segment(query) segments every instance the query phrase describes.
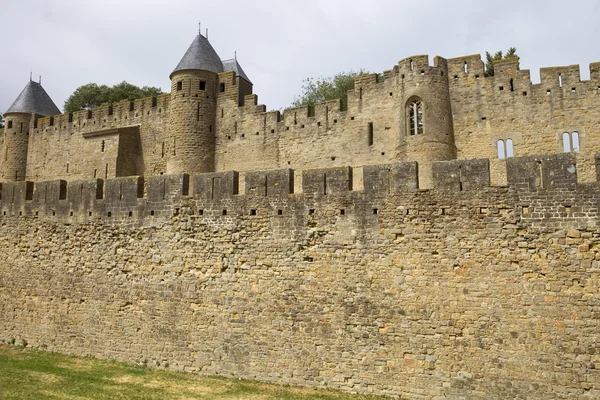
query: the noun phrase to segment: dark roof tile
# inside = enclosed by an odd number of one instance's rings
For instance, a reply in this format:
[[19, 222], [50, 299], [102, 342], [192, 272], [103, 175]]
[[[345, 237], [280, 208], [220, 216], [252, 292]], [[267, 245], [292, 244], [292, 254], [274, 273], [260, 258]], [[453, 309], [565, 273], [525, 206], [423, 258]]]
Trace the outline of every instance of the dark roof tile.
[[204, 70], [216, 73], [223, 72], [223, 66], [220, 58], [208, 40], [203, 36], [199, 34], [194, 40], [177, 66], [171, 74], [171, 76], [176, 72], [184, 70]]
[[6, 114], [11, 113], [34, 113], [45, 117], [60, 114], [60, 111], [44, 89], [39, 83], [30, 80], [18, 97], [6, 112]]

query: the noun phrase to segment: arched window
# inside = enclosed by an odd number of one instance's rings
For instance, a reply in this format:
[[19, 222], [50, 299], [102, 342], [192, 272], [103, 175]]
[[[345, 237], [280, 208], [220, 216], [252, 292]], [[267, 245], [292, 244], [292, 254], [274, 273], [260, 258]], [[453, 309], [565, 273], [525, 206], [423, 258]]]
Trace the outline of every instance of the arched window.
[[504, 140], [498, 140], [497, 143], [497, 147], [498, 159], [502, 159], [501, 160], [506, 158]]
[[576, 152], [580, 152], [579, 135], [577, 131], [574, 132], [572, 132], [571, 137], [572, 147], [572, 151]]
[[563, 152], [580, 152], [580, 147], [579, 134], [577, 131], [571, 132], [573, 133], [565, 132], [562, 134], [563, 144]]
[[423, 111], [422, 102], [419, 100], [415, 100], [409, 104], [408, 116], [409, 122], [409, 133], [411, 136], [421, 134], [423, 134]]
[[564, 132], [562, 136], [563, 138], [563, 151], [566, 152], [570, 152], [571, 150], [570, 135], [568, 132]]
[[498, 159], [504, 159], [514, 157], [514, 153], [513, 140], [509, 138], [505, 140], [501, 139], [497, 141], [497, 149]]
[[514, 155], [513, 142], [511, 138], [507, 139], [505, 143], [506, 145], [506, 157], [509, 158], [513, 157]]

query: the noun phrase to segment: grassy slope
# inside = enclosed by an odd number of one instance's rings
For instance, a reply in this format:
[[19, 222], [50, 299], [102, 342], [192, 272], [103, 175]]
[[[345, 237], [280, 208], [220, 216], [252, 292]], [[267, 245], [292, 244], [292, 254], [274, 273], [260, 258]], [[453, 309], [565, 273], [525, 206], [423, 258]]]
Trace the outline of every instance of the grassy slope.
[[304, 399], [337, 400], [382, 399], [371, 396], [350, 395], [329, 391], [273, 385], [250, 381], [244, 381], [212, 377], [202, 377], [197, 375], [135, 366], [125, 364], [71, 356], [34, 350], [25, 350], [21, 347], [0, 345], [0, 399], [112, 399], [216, 399], [223, 400], [244, 399], [267, 400], [276, 399], [289, 400]]

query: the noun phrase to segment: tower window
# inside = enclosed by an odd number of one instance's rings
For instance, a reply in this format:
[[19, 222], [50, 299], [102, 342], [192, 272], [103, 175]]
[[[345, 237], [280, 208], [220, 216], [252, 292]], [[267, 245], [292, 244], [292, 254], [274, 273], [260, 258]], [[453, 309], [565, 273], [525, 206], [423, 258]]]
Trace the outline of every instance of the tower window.
[[105, 142], [103, 139], [101, 142], [101, 152], [104, 152], [105, 150]]
[[8, 121], [7, 126], [8, 129], [12, 129], [13, 123], [12, 121]]
[[204, 91], [206, 88], [206, 82], [204, 81], [200, 81], [199, 84], [199, 90], [200, 90]]
[[220, 83], [220, 92], [225, 92], [225, 83]]
[[506, 141], [502, 140], [498, 140], [497, 143], [497, 151], [498, 159], [504, 159], [514, 157], [514, 153], [513, 140], [509, 138], [510, 139], [506, 139]]
[[373, 124], [371, 121], [368, 125], [368, 145], [371, 146], [374, 144], [374, 133]]
[[178, 81], [177, 84], [177, 91], [181, 91], [182, 89], [182, 81]]
[[409, 106], [408, 114], [409, 124], [409, 133], [411, 136], [421, 134], [423, 134], [423, 111], [422, 102], [419, 100], [414, 100]]
[[567, 132], [564, 132], [562, 136], [563, 138], [563, 151], [566, 152], [580, 152], [579, 133], [575, 131], [571, 133]]

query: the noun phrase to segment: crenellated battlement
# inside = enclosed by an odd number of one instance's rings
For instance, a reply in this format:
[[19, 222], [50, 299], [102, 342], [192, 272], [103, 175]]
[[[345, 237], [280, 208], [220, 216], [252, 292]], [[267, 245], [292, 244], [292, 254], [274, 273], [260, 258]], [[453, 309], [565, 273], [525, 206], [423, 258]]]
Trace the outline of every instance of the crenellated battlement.
[[[144, 220], [177, 215], [187, 203], [189, 213], [202, 216], [205, 210], [221, 210], [223, 217], [256, 213], [264, 204], [263, 198], [276, 202], [293, 200], [298, 204], [308, 201], [316, 208], [322, 200], [360, 197], [362, 202], [374, 201], [403, 193], [436, 192], [459, 195], [494, 189], [490, 184], [490, 162], [484, 159], [437, 162], [433, 164], [433, 189], [419, 189], [419, 166], [414, 162], [365, 166], [359, 170], [343, 167], [297, 171], [286, 169], [248, 172], [241, 174], [236, 171], [192, 175], [182, 174], [155, 176], [147, 179], [137, 176], [103, 180], [99, 179], [77, 181], [23, 182], [0, 184], [0, 217], [17, 217], [36, 218], [64, 223], [82, 223], [101, 220], [107, 223], [140, 223]], [[559, 154], [551, 156], [510, 158], [505, 164], [508, 186], [496, 187], [502, 190], [510, 189], [521, 193], [560, 190], [577, 190], [577, 164], [574, 154]], [[301, 179], [300, 186], [295, 186], [294, 179]], [[190, 199], [194, 205], [189, 209]], [[354, 183], [360, 180], [360, 187]], [[295, 187], [302, 188], [297, 193]]]
[[129, 125], [135, 125], [140, 123], [147, 119], [160, 118], [166, 117], [170, 103], [170, 94], [162, 94], [155, 97], [142, 98], [132, 101], [124, 101], [93, 108], [89, 110], [83, 110], [72, 113], [62, 114], [37, 119], [33, 129], [33, 134], [42, 134], [65, 133], [71, 134], [89, 132], [100, 129], [107, 129]]

